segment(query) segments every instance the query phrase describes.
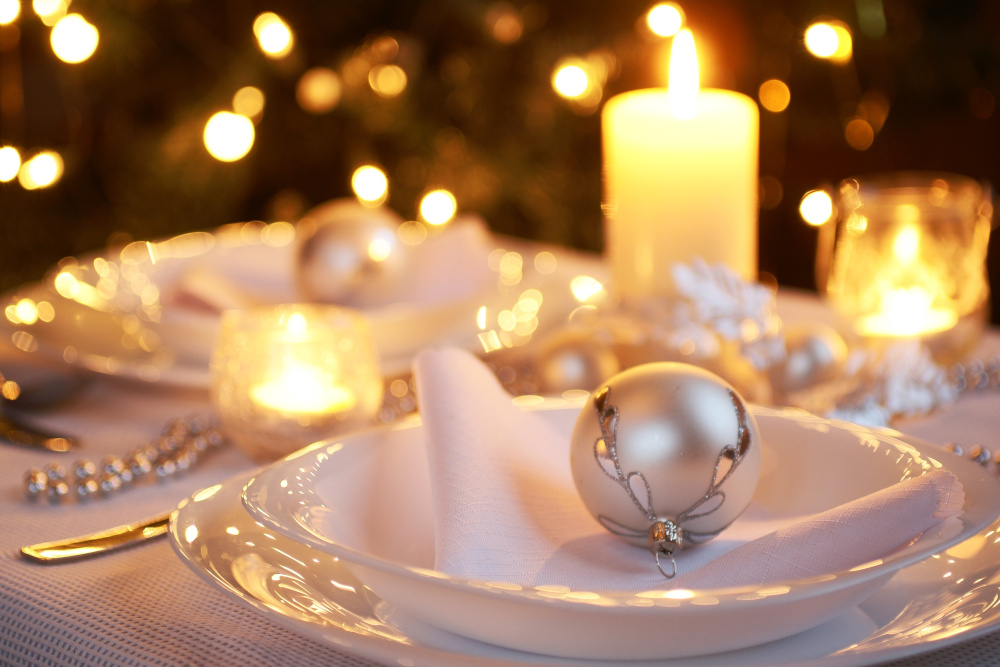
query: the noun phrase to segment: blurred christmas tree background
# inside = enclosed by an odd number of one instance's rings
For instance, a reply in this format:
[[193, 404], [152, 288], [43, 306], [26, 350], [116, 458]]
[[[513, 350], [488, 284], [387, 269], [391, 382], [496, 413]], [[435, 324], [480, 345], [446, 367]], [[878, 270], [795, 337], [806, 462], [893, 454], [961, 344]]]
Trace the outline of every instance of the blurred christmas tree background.
[[[646, 23], [650, 0], [617, 2], [537, 0], [270, 0], [72, 0], [0, 0], [0, 22], [15, 4], [20, 12], [0, 26], [0, 145], [16, 147], [25, 161], [42, 149], [57, 151], [64, 165], [61, 179], [31, 190], [14, 177], [0, 185], [0, 289], [36, 279], [58, 259], [129, 239], [156, 238], [243, 220], [295, 220], [312, 205], [351, 193], [351, 175], [361, 164], [377, 164], [389, 177], [388, 205], [412, 220], [423, 192], [438, 187], [454, 192], [460, 211], [479, 213], [496, 232], [598, 251], [602, 248], [600, 110], [602, 103], [621, 91], [665, 84], [668, 38], [655, 35]], [[925, 169], [951, 171], [1000, 183], [1000, 128], [994, 102], [1000, 88], [1000, 4], [989, 0], [693, 0], [679, 3], [699, 44], [703, 85], [737, 90], [762, 101], [760, 267], [783, 285], [811, 288], [816, 232], [798, 216], [799, 200], [810, 190], [850, 175], [886, 170]], [[232, 162], [210, 156], [203, 139], [206, 122], [216, 111], [242, 111], [254, 121], [255, 138], [249, 154]], [[65, 63], [53, 53], [52, 23], [66, 12], [79, 14], [100, 33], [96, 52], [78, 64]], [[839, 61], [814, 57], [802, 39], [811, 22], [839, 20], [853, 35], [852, 51]], [[261, 12], [274, 12], [290, 29], [294, 41], [287, 55], [264, 54], [253, 27]], [[553, 74], [573, 57], [591, 77], [584, 96], [569, 100], [554, 90]], [[787, 85], [791, 102], [765, 100], [761, 85], [773, 79]], [[994, 299], [1000, 292], [1000, 257], [991, 250]]]

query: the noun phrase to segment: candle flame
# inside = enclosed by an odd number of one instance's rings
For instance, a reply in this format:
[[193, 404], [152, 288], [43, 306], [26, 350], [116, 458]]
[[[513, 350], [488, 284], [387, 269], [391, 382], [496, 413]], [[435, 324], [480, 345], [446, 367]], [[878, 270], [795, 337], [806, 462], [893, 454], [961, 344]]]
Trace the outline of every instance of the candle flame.
[[893, 253], [900, 263], [904, 265], [911, 264], [916, 258], [919, 252], [920, 240], [919, 233], [916, 227], [912, 225], [909, 225], [900, 230], [893, 243]]
[[908, 336], [925, 335], [950, 329], [957, 323], [958, 317], [955, 311], [932, 307], [934, 296], [923, 288], [916, 287], [891, 289], [881, 295], [881, 310], [877, 313], [861, 318], [857, 326], [859, 333], [877, 336]]
[[693, 118], [696, 114], [699, 85], [699, 77], [697, 53], [692, 33], [687, 29], [681, 29], [673, 39], [670, 60], [668, 94], [670, 111], [676, 118], [685, 119]]

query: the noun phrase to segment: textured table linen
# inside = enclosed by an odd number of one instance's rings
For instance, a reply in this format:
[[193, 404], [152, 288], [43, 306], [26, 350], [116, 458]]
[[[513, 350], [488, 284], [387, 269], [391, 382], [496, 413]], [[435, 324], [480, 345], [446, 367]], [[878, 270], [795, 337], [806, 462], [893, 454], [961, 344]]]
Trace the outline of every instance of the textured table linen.
[[[0, 665], [368, 665], [373, 663], [351, 656], [349, 647], [342, 650], [310, 640], [286, 630], [201, 580], [176, 557], [167, 541], [159, 540], [124, 551], [74, 563], [46, 566], [27, 562], [18, 556], [19, 547], [30, 542], [52, 540], [138, 520], [168, 509], [193, 492], [251, 468], [253, 463], [231, 447], [212, 453], [189, 472], [163, 482], [144, 481], [112, 498], [57, 506], [27, 501], [21, 488], [24, 471], [56, 459], [69, 465], [80, 456], [97, 459], [104, 455], [121, 454], [157, 435], [167, 419], [209, 410], [208, 391], [183, 390], [100, 377], [93, 380], [67, 404], [36, 416], [37, 424], [79, 435], [83, 445], [77, 454], [56, 455], [0, 444]], [[898, 425], [901, 430], [932, 442], [978, 444], [997, 449], [1000, 428], [1000, 390], [963, 396], [956, 405], [928, 417]], [[900, 662], [911, 667], [934, 665], [994, 665], [1000, 652], [1000, 630], [987, 636]], [[984, 354], [1000, 352], [1000, 334], [992, 333], [979, 351]]]

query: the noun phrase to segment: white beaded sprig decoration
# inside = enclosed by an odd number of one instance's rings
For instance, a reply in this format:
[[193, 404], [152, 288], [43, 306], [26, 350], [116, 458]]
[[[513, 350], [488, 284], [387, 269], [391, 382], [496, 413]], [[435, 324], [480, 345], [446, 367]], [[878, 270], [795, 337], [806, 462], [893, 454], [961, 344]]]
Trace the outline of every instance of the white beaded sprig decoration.
[[166, 478], [190, 468], [207, 452], [224, 444], [225, 439], [215, 423], [207, 416], [197, 415], [188, 418], [172, 420], [158, 437], [146, 444], [135, 448], [122, 457], [110, 456], [97, 463], [87, 459], [78, 460], [70, 469], [53, 462], [42, 468], [31, 469], [25, 474], [24, 486], [29, 498], [47, 497], [56, 502], [76, 498], [82, 500], [112, 495], [147, 477]]

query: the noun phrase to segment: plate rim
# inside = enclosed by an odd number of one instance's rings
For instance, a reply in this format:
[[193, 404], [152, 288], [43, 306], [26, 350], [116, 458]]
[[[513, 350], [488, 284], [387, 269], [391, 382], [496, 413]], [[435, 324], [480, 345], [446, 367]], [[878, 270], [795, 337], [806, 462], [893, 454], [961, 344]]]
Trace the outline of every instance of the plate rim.
[[[229, 596], [235, 596], [240, 603], [298, 635], [353, 655], [375, 660], [398, 660], [400, 644], [384, 637], [353, 634], [333, 624], [323, 625], [290, 616], [283, 611], [268, 605], [245, 589], [242, 594], [195, 562], [181, 543], [179, 520], [190, 511], [189, 497], [171, 515], [168, 536], [171, 546], [180, 559], [204, 581]], [[999, 616], [956, 634], [932, 640], [887, 647], [859, 654], [845, 652], [849, 646], [824, 655], [781, 661], [772, 664], [824, 667], [846, 667], [907, 658], [975, 639], [996, 630], [1000, 623]], [[404, 645], [421, 652], [419, 658], [425, 660], [442, 660], [440, 664], [463, 665], [470, 659], [483, 660], [489, 664], [511, 664], [507, 661], [466, 653], [459, 653], [449, 648], [436, 646], [417, 636], [406, 635], [415, 642]], [[246, 471], [219, 483], [219, 493], [232, 493], [232, 501], [249, 524], [257, 523], [242, 505], [242, 489], [256, 471]], [[504, 649], [536, 660], [536, 665], [551, 664], [560, 665], [587, 664], [582, 661], [565, 658], [561, 659]], [[692, 659], [669, 659], [655, 660], [648, 664], [680, 667], [693, 661], [701, 665], [706, 656]], [[834, 621], [829, 621], [816, 628], [820, 630]], [[319, 627], [325, 628], [328, 632], [317, 633]], [[369, 593], [376, 599], [380, 599], [374, 592]], [[888, 625], [883, 623], [876, 631]]]
[[[888, 428], [872, 428], [848, 422], [823, 418], [800, 409], [749, 405], [754, 417], [774, 417], [817, 424], [861, 434], [870, 434], [881, 441], [914, 449], [921, 457], [931, 459], [960, 478], [965, 489], [967, 477], [972, 482], [973, 473], [983, 472], [981, 477], [992, 481], [993, 508], [977, 521], [971, 523], [960, 515], [964, 527], [956, 533], [922, 549], [908, 550], [902, 547], [891, 554], [895, 556], [890, 562], [867, 567], [867, 563], [819, 577], [771, 582], [765, 588], [789, 586], [792, 590], [781, 595], [745, 600], [738, 599], [759, 590], [763, 586], [754, 584], [726, 588], [698, 589], [695, 593], [716, 598], [723, 602], [751, 602], [761, 608], [804, 600], [845, 588], [861, 585], [943, 551], [967, 539], [1000, 516], [1000, 483], [979, 465], [956, 456], [949, 464], [957, 462], [961, 476], [939, 459], [947, 450]], [[645, 607], [619, 603], [612, 607], [589, 603], [585, 600], [527, 596], [534, 588], [516, 591], [499, 588], [484, 590], [482, 580], [451, 575], [433, 570], [385, 560], [316, 536], [303, 526], [289, 526], [263, 509], [252, 497], [264, 489], [272, 478], [284, 476], [279, 472], [324, 449], [339, 450], [346, 446], [363, 445], [363, 438], [376, 437], [384, 431], [418, 428], [422, 426], [419, 415], [412, 415], [405, 421], [319, 441], [259, 470], [246, 484], [241, 494], [242, 505], [250, 515], [290, 539], [306, 542], [323, 551], [365, 568], [375, 569], [386, 574], [414, 578], [425, 584], [445, 587], [479, 595], [519, 597], [537, 603], [541, 602], [577, 612], [588, 607], [606, 614], [612, 608], [616, 614], [648, 614], [657, 610], [665, 616], [681, 613], [707, 613], [716, 607], [697, 604], [699, 596], [678, 600], [678, 605]], [[546, 399], [536, 404], [523, 406], [530, 410], [578, 409], [584, 399]], [[596, 594], [621, 601], [635, 598], [634, 592], [596, 590]], [[977, 488], [985, 490], [989, 482], [984, 481]], [[934, 456], [925, 452], [923, 448], [930, 448]]]

